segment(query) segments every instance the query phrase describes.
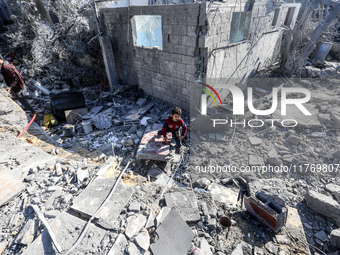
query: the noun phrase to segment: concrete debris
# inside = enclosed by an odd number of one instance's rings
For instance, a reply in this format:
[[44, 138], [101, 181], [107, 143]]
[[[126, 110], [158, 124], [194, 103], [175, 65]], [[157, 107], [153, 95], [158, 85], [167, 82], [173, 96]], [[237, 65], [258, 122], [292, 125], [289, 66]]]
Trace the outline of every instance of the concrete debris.
[[144, 250], [147, 251], [149, 249], [150, 243], [150, 237], [148, 232], [145, 228], [144, 230], [140, 230], [142, 231], [135, 237], [135, 240], [139, 247], [140, 247]]
[[238, 189], [233, 187], [231, 188], [224, 187], [224, 186], [214, 183], [211, 185], [210, 192], [210, 193], [215, 201], [222, 203], [224, 203], [226, 206], [231, 208], [236, 207], [236, 204], [238, 200], [239, 195], [239, 191]]
[[[89, 218], [93, 215], [105, 199], [110, 191], [115, 182], [114, 180], [108, 179], [104, 177], [98, 177], [90, 183], [82, 193], [73, 200], [73, 204], [71, 208], [75, 211], [81, 213], [84, 217]], [[105, 219], [106, 222], [113, 224], [117, 218], [124, 207], [128, 204], [131, 197], [134, 192], [133, 188], [122, 183], [119, 183], [114, 196], [113, 195], [110, 199], [102, 209], [97, 216], [97, 218]]]
[[153, 212], [151, 212], [148, 217], [145, 227], [146, 229], [150, 228], [154, 226], [155, 217]]
[[5, 204], [18, 195], [26, 188], [22, 181], [21, 175], [20, 171], [2, 170], [0, 172], [0, 191], [1, 195], [0, 200], [0, 207]]
[[[64, 212], [59, 215], [52, 221], [51, 226], [56, 235], [56, 238], [62, 245], [63, 250], [66, 251], [71, 248], [76, 241], [82, 230], [86, 222], [80, 219], [65, 212]], [[52, 242], [47, 230], [44, 230], [27, 248], [24, 252], [23, 255], [44, 254], [57, 254], [58, 252]], [[105, 231], [99, 228], [92, 224], [91, 223], [88, 232], [89, 234], [85, 236], [80, 245], [76, 249], [73, 253], [82, 254], [89, 252], [95, 252], [104, 236]]]
[[305, 198], [306, 202], [308, 206], [309, 207], [315, 211], [325, 216], [332, 218], [336, 220], [339, 218], [340, 212], [340, 206], [333, 198], [314, 191], [310, 191], [306, 193]]
[[340, 229], [337, 229], [333, 230], [330, 234], [330, 239], [331, 245], [339, 249], [340, 249]]
[[325, 189], [332, 194], [339, 204], [340, 202], [340, 186], [335, 184], [330, 183], [325, 186]]
[[128, 242], [124, 234], [119, 234], [114, 243], [108, 254], [109, 255], [123, 255], [125, 254], [125, 250], [128, 244]]
[[38, 229], [39, 225], [39, 224], [38, 220], [33, 219], [29, 219], [16, 237], [15, 242], [16, 243], [25, 245], [29, 245], [34, 239]]
[[175, 208], [176, 210], [187, 223], [195, 223], [199, 221], [200, 217], [198, 208], [197, 199], [194, 192], [187, 191], [185, 192], [174, 192], [168, 193], [164, 195], [166, 203], [166, 205], [170, 208]]
[[125, 235], [130, 239], [140, 232], [141, 228], [142, 229], [146, 222], [146, 217], [140, 214], [130, 216], [127, 220], [127, 226], [125, 231]]
[[159, 213], [158, 214], [156, 218], [157, 227], [161, 224], [171, 211], [171, 208], [169, 207], [163, 207]]
[[190, 228], [175, 209], [172, 209], [171, 211], [162, 223], [156, 230], [156, 232], [159, 238], [156, 243], [151, 245], [151, 249], [154, 255], [171, 255], [175, 254], [182, 255], [187, 254], [190, 244], [190, 243], [194, 237], [194, 234]]
[[197, 241], [199, 241], [199, 247], [201, 251], [202, 251], [204, 255], [213, 255], [213, 253], [211, 249], [211, 247], [205, 238], [201, 238]]

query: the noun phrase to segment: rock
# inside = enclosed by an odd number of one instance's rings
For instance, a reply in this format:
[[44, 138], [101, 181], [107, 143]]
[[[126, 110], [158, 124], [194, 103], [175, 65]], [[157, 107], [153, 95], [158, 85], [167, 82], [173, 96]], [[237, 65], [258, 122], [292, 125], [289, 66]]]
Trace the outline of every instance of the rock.
[[27, 176], [24, 178], [25, 183], [26, 182], [30, 182], [34, 180], [35, 176], [34, 174], [31, 174]]
[[148, 231], [145, 229], [144, 229], [136, 236], [135, 240], [138, 246], [145, 250], [146, 252], [149, 248], [150, 244], [150, 237]]
[[295, 135], [290, 135], [286, 140], [286, 142], [291, 143], [289, 144], [297, 145], [301, 142], [301, 138]]
[[240, 242], [231, 254], [232, 255], [242, 255], [246, 254], [244, 255], [252, 254], [252, 246], [247, 243], [243, 241]]
[[328, 191], [334, 196], [338, 203], [340, 203], [340, 187], [339, 185], [331, 184], [327, 184], [325, 188]]
[[340, 214], [340, 205], [332, 198], [328, 196], [312, 191], [306, 192], [305, 199], [308, 206], [309, 207], [315, 211], [326, 216], [334, 219], [337, 220]]
[[124, 141], [124, 145], [128, 147], [131, 146], [135, 145], [134, 144], [134, 141], [131, 139], [125, 139]]
[[133, 124], [129, 130], [128, 131], [129, 134], [135, 134], [137, 130], [137, 125]]
[[253, 145], [254, 146], [262, 144], [262, 139], [255, 137], [249, 137], [249, 140], [252, 146]]
[[125, 235], [130, 239], [135, 235], [142, 229], [146, 222], [146, 217], [140, 214], [136, 214], [138, 215], [133, 215], [128, 218], [127, 221], [127, 226], [125, 231]]
[[267, 251], [273, 254], [277, 254], [278, 252], [278, 246], [277, 246], [271, 242], [269, 242], [265, 244], [265, 249], [266, 247]]
[[201, 210], [204, 216], [208, 216], [209, 215], [209, 211], [207, 206], [205, 202], [203, 201], [201, 204]]
[[340, 151], [336, 151], [338, 152], [333, 153], [333, 157], [339, 160], [340, 160]]
[[212, 250], [211, 252], [211, 247], [205, 238], [201, 238], [197, 241], [199, 242], [199, 247], [201, 251], [202, 251], [204, 255], [213, 255]]
[[137, 129], [136, 134], [139, 138], [143, 137], [144, 132], [142, 130], [138, 130]]
[[328, 239], [328, 235], [325, 233], [326, 232], [322, 230], [322, 231], [317, 232], [314, 236], [320, 240], [320, 241], [324, 242]]
[[44, 214], [45, 217], [48, 218], [53, 218], [57, 217], [60, 213], [59, 211], [53, 210], [49, 210], [51, 211], [46, 211]]
[[330, 235], [330, 239], [331, 245], [338, 248], [339, 250], [340, 248], [340, 229], [336, 229], [332, 231]]

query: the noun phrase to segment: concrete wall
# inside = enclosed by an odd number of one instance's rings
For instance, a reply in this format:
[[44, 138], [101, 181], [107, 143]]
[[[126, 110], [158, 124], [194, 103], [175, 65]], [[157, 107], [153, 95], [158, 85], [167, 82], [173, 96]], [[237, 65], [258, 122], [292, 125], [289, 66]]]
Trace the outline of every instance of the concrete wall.
[[[197, 37], [195, 33], [199, 19], [200, 9], [201, 4], [183, 4], [179, 5], [132, 6], [129, 8], [118, 8], [104, 9], [100, 10], [101, 21], [107, 35], [111, 37], [112, 41], [119, 78], [121, 83], [136, 84], [148, 94], [161, 98], [187, 110], [189, 109], [190, 93], [190, 79], [196, 73], [195, 60]], [[162, 15], [162, 31], [163, 49], [141, 47], [133, 45], [132, 31], [133, 27], [130, 22], [131, 18], [135, 15]]]
[[[299, 11], [300, 4], [285, 4], [280, 6], [274, 5], [272, 1], [255, 1], [253, 5], [248, 1], [240, 0], [236, 2], [216, 3], [207, 8], [207, 28], [200, 47], [205, 48], [204, 62], [206, 65], [206, 72], [203, 80], [209, 85], [224, 84], [228, 81], [233, 84], [247, 77], [254, 71], [268, 66], [272, 64], [276, 61], [282, 41], [282, 26], [285, 20], [289, 7], [296, 7], [294, 14], [291, 21], [291, 29], [294, 25]], [[251, 10], [251, 17], [248, 36], [244, 39], [245, 40], [230, 44], [230, 35], [232, 12], [245, 12]], [[199, 94], [199, 90], [192, 89], [192, 103], [198, 106]], [[276, 8], [280, 8], [280, 10], [276, 26], [271, 26]], [[230, 92], [225, 89], [216, 89], [222, 99]], [[213, 101], [209, 98], [208, 105], [212, 105]]]

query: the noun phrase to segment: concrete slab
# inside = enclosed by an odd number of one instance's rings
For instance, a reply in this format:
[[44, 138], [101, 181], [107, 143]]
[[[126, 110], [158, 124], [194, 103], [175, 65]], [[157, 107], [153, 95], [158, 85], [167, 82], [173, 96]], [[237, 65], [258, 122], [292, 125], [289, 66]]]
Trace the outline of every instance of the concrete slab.
[[126, 120], [133, 120], [140, 119], [145, 113], [151, 109], [154, 105], [153, 103], [148, 103], [148, 104], [140, 108], [138, 108], [130, 110], [124, 118]]
[[[163, 126], [162, 124], [152, 124], [147, 127], [141, 141], [137, 152], [137, 157], [136, 155], [137, 160], [143, 159], [162, 160], [164, 161], [166, 156], [170, 155], [170, 145], [163, 142], [163, 137], [161, 138], [157, 138], [158, 134], [157, 134], [159, 130], [161, 130]], [[171, 133], [167, 134], [169, 141], [171, 138]]]
[[[74, 199], [71, 209], [82, 214], [84, 217], [89, 218], [93, 215], [102, 203], [106, 198], [114, 184], [116, 180], [112, 180], [104, 177], [99, 176], [89, 185], [87, 187], [79, 196]], [[122, 209], [128, 204], [130, 199], [134, 192], [134, 188], [126, 185], [122, 183], [119, 183], [114, 193], [106, 204], [101, 210], [96, 217], [97, 218], [102, 220], [99, 222], [106, 222], [102, 226], [109, 229], [111, 224], [113, 228], [113, 226], [115, 221], [119, 215]]]
[[[286, 111], [287, 115], [283, 116], [281, 114], [281, 107], [282, 106], [278, 105], [277, 109], [273, 114], [273, 118], [271, 119], [280, 119], [278, 120], [282, 121], [285, 119], [291, 119], [296, 120], [298, 124], [297, 126], [309, 128], [316, 127], [321, 127], [321, 124], [318, 118], [318, 110], [314, 105], [310, 104], [303, 104], [303, 105], [312, 115], [307, 116], [302, 113], [295, 105], [287, 105], [287, 107]], [[287, 125], [295, 124], [295, 122], [293, 122], [285, 121], [284, 124]]]
[[[59, 243], [62, 247], [64, 252], [71, 248], [78, 238], [83, 228], [86, 223], [87, 222], [81, 219], [64, 212], [59, 215], [52, 221], [50, 225], [54, 232]], [[93, 224], [91, 224], [84, 238], [80, 244], [72, 253], [73, 255], [84, 254], [89, 253], [87, 252], [95, 253], [100, 245], [101, 241], [105, 234], [105, 230], [97, 227]], [[36, 238], [33, 243], [31, 243], [23, 253], [25, 255], [48, 254], [59, 254], [54, 246], [49, 234], [45, 229], [41, 234], [41, 235]]]
[[122, 255], [126, 254], [125, 251], [126, 248], [128, 244], [128, 242], [124, 234], [119, 234], [117, 238], [114, 243], [114, 244], [107, 255]]
[[21, 171], [4, 170], [0, 170], [0, 195], [1, 193], [0, 200], [0, 207], [5, 204], [18, 195], [25, 189], [25, 185], [23, 184], [21, 175]]
[[176, 210], [177, 209], [172, 209], [171, 211], [162, 223], [157, 229], [156, 232], [159, 238], [155, 244], [151, 245], [151, 249], [154, 255], [186, 255], [191, 242], [194, 238], [194, 234], [190, 228]]
[[310, 254], [309, 247], [304, 231], [303, 225], [302, 223], [298, 212], [297, 209], [291, 207], [287, 207], [288, 211], [286, 223], [281, 230], [281, 234], [285, 235], [290, 241], [290, 243], [288, 244], [280, 244], [281, 247], [286, 246], [288, 250], [290, 250], [291, 255], [292, 254], [304, 254], [308, 255]]
[[195, 223], [199, 221], [200, 219], [200, 215], [197, 202], [197, 199], [194, 192], [189, 191], [185, 190], [185, 192], [176, 192], [168, 193], [164, 195], [167, 206], [171, 208], [175, 208], [184, 220], [188, 223]]

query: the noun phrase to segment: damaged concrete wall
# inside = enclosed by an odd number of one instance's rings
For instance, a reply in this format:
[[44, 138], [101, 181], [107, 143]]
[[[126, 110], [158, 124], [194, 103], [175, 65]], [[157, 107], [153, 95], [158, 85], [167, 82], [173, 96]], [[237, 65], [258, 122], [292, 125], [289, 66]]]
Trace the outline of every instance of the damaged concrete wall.
[[[111, 37], [115, 56], [117, 69], [119, 77], [121, 83], [136, 84], [148, 94], [161, 98], [185, 109], [189, 109], [190, 93], [190, 79], [196, 73], [195, 60], [195, 52], [197, 41], [196, 31], [198, 19], [200, 12], [200, 4], [183, 4], [180, 5], [131, 6], [130, 8], [119, 8], [103, 9], [100, 11], [102, 24], [105, 29], [105, 33]], [[133, 38], [134, 28], [130, 21], [136, 15], [161, 15], [162, 39], [162, 44], [163, 48], [157, 47], [146, 47], [134, 46]]]
[[[190, 105], [199, 106], [201, 92], [192, 81], [197, 78], [201, 78], [208, 84], [212, 85], [224, 83], [230, 78], [240, 80], [247, 77], [256, 70], [270, 65], [276, 60], [282, 38], [282, 25], [292, 28], [296, 20], [301, 5], [292, 3], [286, 4], [263, 0], [255, 1], [238, 0], [225, 2], [198, 3], [175, 5], [140, 6], [132, 6], [128, 8], [107, 8], [100, 11], [102, 23], [106, 34], [111, 37], [114, 51], [119, 78], [121, 83], [136, 84], [148, 94], [161, 98], [185, 109], [189, 109]], [[147, 47], [137, 46], [134, 40], [137, 34], [133, 19], [134, 15], [161, 15], [162, 44], [158, 47]], [[228, 91], [224, 90], [221, 94], [222, 99]], [[150, 28], [151, 34], [154, 28]], [[214, 103], [210, 100], [208, 104]]]
[[[240, 0], [236, 3], [230, 1], [226, 3], [215, 3], [207, 7], [207, 14], [206, 27], [202, 31], [206, 30], [200, 46], [205, 53], [202, 57], [206, 68], [204, 81], [209, 85], [224, 84], [228, 81], [232, 84], [238, 82], [247, 77], [257, 70], [268, 66], [274, 63], [279, 53], [282, 39], [282, 25], [292, 28], [294, 25], [300, 8], [300, 4], [275, 4], [275, 2], [261, 0], [253, 2], [250, 1]], [[238, 35], [239, 41], [235, 42], [232, 37], [235, 32], [244, 33], [242, 38]], [[217, 90], [222, 99], [230, 92], [227, 90]], [[197, 95], [192, 95], [192, 100], [197, 102], [200, 93], [197, 89]], [[209, 98], [208, 105], [214, 102]], [[238, 13], [243, 13], [243, 16], [237, 16]], [[199, 106], [199, 103], [194, 104]]]

